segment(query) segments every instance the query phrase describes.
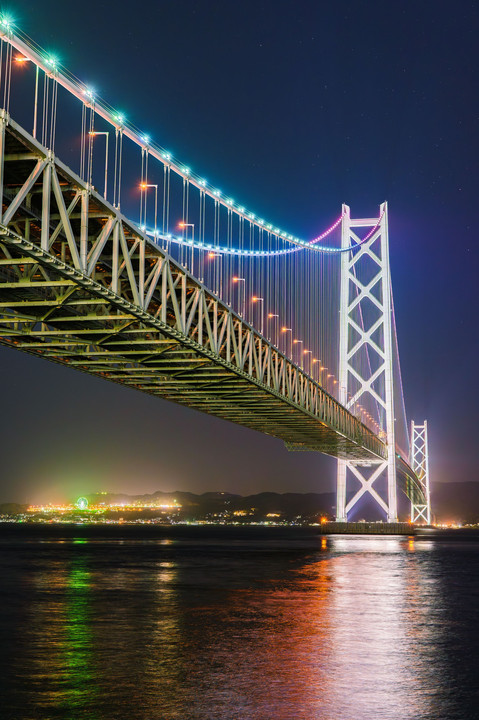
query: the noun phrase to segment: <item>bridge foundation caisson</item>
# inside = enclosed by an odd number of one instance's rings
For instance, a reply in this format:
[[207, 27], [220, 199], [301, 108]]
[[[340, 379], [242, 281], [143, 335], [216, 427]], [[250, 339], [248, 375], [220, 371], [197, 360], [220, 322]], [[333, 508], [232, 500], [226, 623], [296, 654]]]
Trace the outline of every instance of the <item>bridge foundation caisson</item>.
[[[336, 518], [338, 522], [347, 522], [349, 513], [364, 494], [369, 493], [382, 509], [389, 523], [397, 523], [396, 460], [393, 383], [392, 304], [389, 260], [387, 203], [382, 203], [379, 219], [351, 219], [349, 206], [343, 205], [342, 236], [342, 248], [353, 247], [370, 234], [357, 250], [342, 253], [339, 337], [339, 368], [340, 402], [354, 414], [363, 414], [365, 406], [376, 408], [381, 423], [378, 433], [387, 446], [387, 459], [367, 466], [363, 463], [339, 459], [337, 471], [337, 497]], [[373, 485], [385, 473], [387, 477], [387, 498], [381, 496]], [[353, 496], [347, 501], [348, 483], [353, 479], [360, 483]]]

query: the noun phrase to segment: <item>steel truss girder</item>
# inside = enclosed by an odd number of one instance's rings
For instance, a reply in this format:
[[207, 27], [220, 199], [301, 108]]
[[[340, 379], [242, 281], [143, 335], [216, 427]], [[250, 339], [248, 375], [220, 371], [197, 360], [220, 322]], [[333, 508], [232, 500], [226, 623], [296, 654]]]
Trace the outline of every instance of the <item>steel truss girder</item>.
[[[3, 113], [0, 120], [5, 136], [4, 151], [9, 158], [7, 163], [0, 157], [3, 174], [2, 196], [0, 245], [0, 342], [84, 371], [259, 430], [300, 448], [302, 444], [332, 455], [359, 461], [385, 459], [385, 446], [377, 436], [198, 281], [58, 159]], [[99, 352], [105, 352], [104, 366], [97, 363]], [[222, 394], [228, 385], [231, 395]]]

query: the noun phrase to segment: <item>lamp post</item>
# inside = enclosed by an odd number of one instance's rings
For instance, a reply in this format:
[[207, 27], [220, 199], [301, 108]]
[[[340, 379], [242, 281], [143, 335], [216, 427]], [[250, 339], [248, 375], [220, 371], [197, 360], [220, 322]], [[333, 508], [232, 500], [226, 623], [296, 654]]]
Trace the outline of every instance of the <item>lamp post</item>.
[[244, 318], [245, 312], [245, 278], [235, 276], [232, 278], [232, 282], [236, 284], [237, 283], [243, 283], [243, 301], [239, 303], [240, 308], [242, 308], [241, 312], [239, 313], [242, 318]]
[[324, 366], [320, 366], [319, 371], [319, 379], [320, 383], [324, 388], [324, 386], [326, 383], [323, 384], [322, 373], [328, 370], [328, 368]]
[[[36, 139], [37, 126], [38, 94], [39, 72], [39, 67], [37, 64], [36, 67], [35, 90], [34, 106], [33, 127], [32, 136]], [[31, 61], [31, 59], [23, 56], [15, 57], [15, 61], [19, 64], [23, 64]]]
[[[293, 341], [293, 345], [299, 344], [298, 345], [304, 344], [303, 343], [303, 341], [298, 339], [294, 339]], [[299, 363], [300, 367], [302, 367], [301, 360], [302, 356], [301, 354]], [[294, 358], [292, 358], [293, 360], [294, 363]]]
[[[292, 344], [293, 346], [292, 337], [292, 328], [282, 327], [281, 329], [281, 333], [291, 333], [291, 339], [290, 358], [292, 361]], [[285, 348], [284, 352], [287, 353], [287, 345], [285, 342]]]
[[[194, 274], [194, 231], [195, 225], [192, 223], [186, 223], [182, 221], [178, 225], [180, 228], [185, 229], [185, 240], [188, 240], [188, 228], [191, 228], [191, 273]], [[202, 278], [202, 282], [204, 282], [204, 278]], [[204, 265], [203, 267], [203, 274], [204, 272]]]
[[[277, 314], [272, 313], [268, 313], [268, 320], [272, 320], [272, 321], [276, 320], [276, 336], [275, 345], [277, 346], [279, 341], [278, 340], [278, 329], [279, 315]], [[270, 336], [269, 339], [272, 343], [273, 339], [272, 335], [270, 332]]]
[[264, 325], [264, 298], [256, 296], [252, 296], [252, 301], [253, 303], [260, 302], [261, 304], [261, 317], [260, 330], [260, 334], [263, 335]]
[[100, 132], [96, 131], [90, 131], [89, 134], [92, 138], [96, 136], [105, 136], [106, 140], [105, 151], [105, 165], [104, 188], [104, 198], [107, 199], [107, 188], [108, 166], [108, 154], [109, 132], [105, 131]]
[[321, 384], [321, 374], [324, 369], [326, 369], [321, 366], [321, 362], [320, 360], [316, 358], [312, 358], [311, 363], [312, 370], [311, 371], [312, 376], [314, 375], [313, 371], [314, 365], [318, 364], [318, 377], [317, 382]]
[[328, 382], [333, 376], [333, 374], [332, 373], [328, 373], [326, 378], [327, 382], [327, 386], [328, 392], [331, 392], [330, 387], [330, 382]]
[[222, 296], [222, 254], [212, 251], [207, 252], [207, 257], [212, 260], [219, 258], [219, 264], [218, 273], [216, 272], [217, 266], [215, 265], [213, 273], [213, 283], [215, 287], [214, 293], [220, 297]]
[[[303, 357], [309, 354], [312, 356], [312, 350], [305, 350], [307, 349], [303, 350]], [[311, 356], [310, 358], [310, 363], [309, 370], [309, 374], [311, 374]], [[303, 368], [304, 370], [304, 367]]]
[[[157, 232], [157, 217], [158, 195], [158, 185], [156, 184], [141, 183], [140, 187], [142, 191], [147, 191], [148, 188], [154, 188], [155, 192], [155, 198], [154, 229], [154, 236], [156, 242]], [[146, 229], [146, 210], [147, 204], [145, 201], [145, 216], [144, 214], [143, 222]]]

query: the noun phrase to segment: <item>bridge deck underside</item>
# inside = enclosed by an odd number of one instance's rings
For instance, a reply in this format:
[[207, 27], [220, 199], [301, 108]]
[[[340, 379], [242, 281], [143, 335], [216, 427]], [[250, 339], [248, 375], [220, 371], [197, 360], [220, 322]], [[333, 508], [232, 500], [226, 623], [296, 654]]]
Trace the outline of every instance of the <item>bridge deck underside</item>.
[[376, 462], [385, 456], [385, 445], [359, 421], [198, 282], [115, 209], [90, 189], [67, 167], [52, 158], [47, 176], [48, 152], [11, 121], [6, 125], [3, 148], [2, 225], [0, 241], [0, 343], [201, 411], [278, 438], [298, 448], [311, 449], [352, 460]]
[[[135, 317], [107, 300], [65, 278], [51, 267], [40, 266], [30, 283], [0, 282], [0, 342], [15, 348], [216, 416], [279, 438], [290, 443], [307, 444], [335, 456], [358, 456], [358, 446], [316, 419], [251, 382], [249, 378], [238, 374]], [[16, 268], [33, 267], [32, 259], [9, 247]], [[0, 276], [5, 277], [5, 267], [0, 267]]]

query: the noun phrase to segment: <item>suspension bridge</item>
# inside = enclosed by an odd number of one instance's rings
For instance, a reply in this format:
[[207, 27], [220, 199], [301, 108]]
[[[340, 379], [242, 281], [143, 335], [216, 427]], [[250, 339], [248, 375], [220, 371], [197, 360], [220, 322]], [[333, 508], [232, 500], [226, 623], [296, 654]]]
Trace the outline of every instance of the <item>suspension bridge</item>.
[[375, 218], [353, 218], [347, 205], [330, 227], [313, 239], [298, 238], [240, 205], [149, 138], [4, 17], [0, 17], [0, 139], [0, 343], [218, 417], [284, 440], [289, 450], [318, 451], [338, 458], [337, 485], [337, 519], [344, 522], [366, 492], [375, 499], [389, 522], [397, 522], [397, 488], [410, 498], [412, 522], [431, 522], [426, 424], [412, 424], [409, 437], [403, 398], [389, 263], [388, 208], [382, 203]]

